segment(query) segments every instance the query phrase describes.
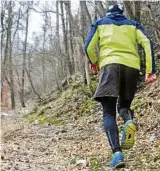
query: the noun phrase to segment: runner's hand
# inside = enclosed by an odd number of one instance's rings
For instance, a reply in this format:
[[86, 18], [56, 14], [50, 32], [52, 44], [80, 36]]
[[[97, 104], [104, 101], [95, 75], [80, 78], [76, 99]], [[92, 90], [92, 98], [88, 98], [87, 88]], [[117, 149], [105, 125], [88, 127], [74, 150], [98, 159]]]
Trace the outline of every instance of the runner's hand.
[[148, 83], [152, 83], [152, 82], [156, 81], [156, 74], [151, 73], [147, 73], [145, 77], [145, 81]]
[[94, 73], [98, 73], [99, 69], [98, 64], [91, 64], [91, 72]]

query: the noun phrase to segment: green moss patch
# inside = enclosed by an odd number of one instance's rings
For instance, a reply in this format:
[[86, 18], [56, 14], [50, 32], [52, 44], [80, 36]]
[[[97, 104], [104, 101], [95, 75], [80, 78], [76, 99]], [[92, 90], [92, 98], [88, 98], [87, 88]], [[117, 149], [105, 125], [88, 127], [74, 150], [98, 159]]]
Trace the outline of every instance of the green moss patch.
[[58, 118], [53, 117], [49, 117], [43, 114], [44, 115], [41, 115], [37, 113], [34, 113], [26, 115], [25, 114], [24, 118], [26, 122], [33, 123], [36, 121], [39, 123], [37, 124], [43, 124], [41, 125], [49, 123], [50, 124], [59, 126], [64, 125], [68, 124], [67, 123], [66, 121]]
[[93, 101], [93, 100], [89, 98], [90, 99], [88, 99], [81, 104], [79, 111], [79, 115], [83, 115], [81, 116], [92, 114], [92, 110], [94, 109], [95, 105], [95, 101]]
[[90, 167], [92, 171], [104, 171], [103, 164], [104, 159], [96, 157], [94, 157], [90, 159]]
[[97, 85], [97, 82], [95, 78], [91, 79], [91, 83], [90, 86], [87, 86], [82, 83], [75, 82], [71, 82], [67, 89], [64, 91], [56, 95], [56, 97], [52, 100], [51, 98], [52, 94], [46, 99], [50, 99], [46, 101], [48, 102], [47, 104], [45, 99], [45, 103], [39, 103], [33, 111], [29, 114], [25, 116], [25, 120], [30, 122], [31, 123], [44, 124], [48, 123], [56, 125], [65, 125], [67, 120], [72, 122], [74, 119], [83, 116], [87, 116], [93, 114], [96, 102], [92, 99], [92, 97]]

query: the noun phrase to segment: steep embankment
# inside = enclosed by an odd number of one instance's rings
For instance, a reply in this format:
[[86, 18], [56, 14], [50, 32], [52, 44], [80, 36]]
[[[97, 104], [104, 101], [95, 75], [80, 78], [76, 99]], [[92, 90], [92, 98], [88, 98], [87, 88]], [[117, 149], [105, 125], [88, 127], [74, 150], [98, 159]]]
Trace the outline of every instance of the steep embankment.
[[[29, 114], [25, 115], [24, 122], [21, 121], [22, 128], [12, 132], [3, 137], [2, 164], [2, 170], [37, 171], [74, 171], [78, 170], [89, 171], [101, 171], [110, 170], [106, 166], [111, 157], [110, 152], [111, 152], [106, 140], [105, 134], [103, 130], [101, 114], [102, 114], [100, 105], [91, 100], [92, 93], [87, 87], [83, 87], [80, 81], [72, 84], [62, 93], [55, 93], [51, 95], [43, 101]], [[136, 143], [134, 148], [125, 153], [127, 165], [125, 169], [120, 169], [127, 171], [159, 171], [160, 165], [160, 104], [160, 79], [158, 81], [138, 92], [134, 101], [132, 108], [134, 108], [136, 115], [136, 121], [138, 126], [138, 130], [136, 136]], [[92, 83], [92, 90], [95, 90], [95, 80]]]

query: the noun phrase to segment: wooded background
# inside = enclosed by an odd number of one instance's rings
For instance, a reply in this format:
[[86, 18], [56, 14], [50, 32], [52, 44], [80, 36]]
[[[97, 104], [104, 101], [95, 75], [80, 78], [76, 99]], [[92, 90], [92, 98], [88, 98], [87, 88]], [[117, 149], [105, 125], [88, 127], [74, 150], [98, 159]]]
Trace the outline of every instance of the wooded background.
[[[37, 1], [15, 1], [1, 0], [1, 69], [2, 73], [1, 78], [1, 89], [8, 87], [10, 96], [9, 95], [11, 107], [14, 110], [17, 104], [25, 108], [27, 100], [35, 98], [42, 99], [45, 94], [54, 90], [63, 90], [63, 85], [67, 79], [76, 74], [81, 74], [84, 82], [84, 84], [90, 84], [90, 73], [88, 60], [83, 51], [84, 42], [91, 23], [95, 20], [105, 15], [108, 7], [109, 6], [116, 3], [116, 1], [81, 1], [77, 2], [77, 10], [72, 10], [72, 2], [68, 1], [46, 1], [41, 4]], [[160, 49], [160, 1], [124, 1], [125, 13], [130, 19], [134, 19], [140, 21], [145, 29], [148, 35], [153, 40], [157, 65], [159, 66], [158, 56]], [[28, 40], [28, 36], [30, 28], [30, 18], [32, 13], [37, 13], [43, 17], [42, 25], [40, 25], [41, 33], [32, 32], [32, 40]], [[4, 94], [2, 90], [1, 97]]]

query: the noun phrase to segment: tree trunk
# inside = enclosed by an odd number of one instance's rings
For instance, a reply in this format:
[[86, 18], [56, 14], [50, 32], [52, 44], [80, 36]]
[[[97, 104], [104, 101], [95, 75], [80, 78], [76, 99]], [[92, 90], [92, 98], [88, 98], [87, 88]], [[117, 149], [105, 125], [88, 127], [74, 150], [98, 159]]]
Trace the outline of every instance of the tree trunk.
[[103, 6], [102, 1], [96, 1], [96, 3], [97, 11], [99, 15], [101, 18], [105, 16], [106, 12], [106, 10]]
[[133, 12], [132, 3], [129, 1], [125, 1], [123, 2], [128, 15], [130, 19], [135, 19], [135, 17]]
[[[3, 4], [0, 5], [2, 5], [1, 10], [1, 30], [2, 28], [1, 35], [1, 60], [4, 55], [3, 52], [4, 52], [3, 47], [4, 49], [4, 22], [5, 14], [5, 10], [3, 8]], [[2, 84], [2, 79], [1, 82]]]
[[[2, 67], [2, 74], [1, 83], [3, 88], [3, 84], [5, 81], [6, 76], [7, 78], [7, 66], [8, 56], [9, 42], [9, 36], [11, 28], [8, 27], [11, 27], [11, 21], [9, 17], [10, 15], [11, 10], [9, 9], [12, 7], [9, 7], [8, 12], [8, 16], [7, 27], [6, 32], [7, 30], [6, 37], [6, 42], [4, 52], [4, 57]], [[1, 23], [2, 21], [2, 15], [1, 17]], [[5, 13], [4, 14], [5, 16]]]
[[66, 69], [68, 70], [68, 74], [71, 75], [72, 75], [72, 66], [69, 55], [68, 42], [67, 33], [67, 29], [65, 25], [65, 19], [64, 14], [63, 3], [64, 2], [60, 1], [61, 13], [62, 28], [63, 34], [63, 38], [64, 44], [65, 48], [64, 46], [65, 50], [65, 56], [66, 58], [64, 62], [66, 63], [64, 64], [68, 64], [67, 65]]
[[10, 91], [11, 103], [11, 109], [15, 109], [15, 102], [14, 87], [14, 81], [13, 76], [12, 61], [12, 39], [11, 41], [12, 37], [11, 39], [12, 34], [12, 30], [11, 32], [13, 22], [12, 19], [13, 15], [12, 17], [12, 1], [9, 2], [8, 17], [8, 28], [9, 44], [9, 56], [8, 61], [9, 59], [8, 63], [9, 75], [10, 80], [9, 78], [10, 81], [9, 82]]
[[31, 78], [30, 71], [27, 70], [27, 67], [26, 69], [26, 73], [28, 77], [31, 87], [33, 91], [38, 98], [39, 99], [41, 99], [40, 95], [36, 90], [34, 86], [33, 82]]
[[[149, 14], [151, 22], [153, 25], [153, 26], [157, 24], [156, 23], [152, 15], [151, 7], [148, 3], [147, 7], [148, 5]], [[157, 42], [159, 43], [160, 42], [160, 38], [158, 32], [156, 28], [154, 28], [154, 34]]]
[[71, 5], [70, 1], [66, 1], [68, 2], [65, 2], [66, 10], [66, 15], [67, 17], [66, 22], [68, 19], [69, 25], [69, 35], [68, 33], [69, 40], [70, 54], [70, 58], [72, 65], [72, 74], [73, 74], [75, 70], [75, 66], [73, 56], [74, 51], [73, 44], [74, 37], [73, 36], [73, 26], [72, 21], [73, 23], [73, 18], [71, 12]]
[[86, 82], [89, 87], [90, 86], [91, 80], [89, 72], [89, 62], [86, 56], [85, 55], [86, 60], [85, 58], [85, 68]]
[[59, 70], [60, 68], [60, 64], [59, 66], [60, 61], [57, 59], [54, 66], [53, 65], [52, 63], [52, 68], [54, 68], [55, 72], [54, 71], [54, 75], [56, 79], [55, 80], [57, 87], [59, 91], [62, 91], [62, 87], [60, 79], [60, 74]]
[[[64, 76], [64, 61], [62, 60], [63, 56], [62, 55], [60, 41], [59, 26], [59, 1], [56, 1], [56, 37], [57, 43], [56, 41], [58, 48], [57, 50], [58, 54], [57, 52], [57, 57], [58, 59], [56, 61], [56, 65], [59, 65], [57, 66], [56, 67], [56, 72], [57, 74], [55, 75], [58, 75], [58, 79], [62, 79]], [[58, 57], [61, 56], [61, 58]]]
[[28, 33], [28, 29], [29, 15], [29, 5], [28, 5], [27, 9], [26, 13], [27, 11], [26, 22], [25, 33], [25, 37], [23, 51], [23, 62], [22, 71], [21, 86], [20, 100], [22, 108], [23, 107], [27, 107], [25, 106], [24, 93], [25, 78], [26, 59], [27, 53], [27, 47]]
[[140, 16], [141, 12], [140, 14], [141, 6], [141, 2], [139, 1], [134, 1], [135, 15], [135, 20], [136, 20], [140, 22]]
[[[86, 5], [86, 1], [80, 1], [81, 15], [81, 23], [82, 29], [81, 27], [82, 35], [82, 48], [85, 40], [85, 38], [87, 34], [87, 29], [86, 31], [85, 26], [87, 26], [87, 23], [90, 23], [86, 21], [89, 20], [90, 20], [91, 23], [91, 17], [89, 13], [88, 9]], [[84, 69], [84, 76], [85, 78], [83, 79], [87, 81], [87, 85], [90, 85], [90, 78], [89, 71], [88, 67], [89, 69], [88, 61], [87, 57], [83, 55], [83, 60], [85, 61], [84, 64], [85, 64]]]
[[[6, 58], [7, 60], [8, 46], [9, 39], [8, 34], [8, 30], [7, 28], [6, 43], [4, 43], [4, 33], [5, 35], [4, 31], [5, 25], [4, 26], [5, 15], [5, 11], [3, 7], [4, 7], [4, 4], [2, 4], [1, 13], [1, 25], [2, 29], [1, 36], [1, 73], [2, 71], [1, 78], [1, 89], [3, 88], [5, 80], [6, 68], [6, 60], [7, 62]], [[1, 99], [3, 99], [3, 93], [1, 93]]]
[[60, 2], [56, 1], [56, 33], [58, 45], [60, 46], [60, 41], [59, 43], [60, 38], [59, 31], [59, 3]]
[[95, 1], [94, 6], [95, 4], [94, 9], [94, 20], [97, 20], [98, 16], [98, 10], [97, 5], [97, 1]]
[[[12, 32], [11, 30], [12, 28], [13, 23], [12, 18], [13, 18], [12, 14], [13, 16], [12, 9], [12, 2], [11, 0], [8, 4], [8, 11], [7, 28], [7, 37], [5, 51], [3, 65], [3, 69], [5, 70], [2, 70], [4, 75], [3, 75], [7, 82], [10, 89], [11, 105], [11, 109], [15, 109], [15, 104], [14, 87], [13, 73], [12, 66], [12, 34], [11, 36]], [[0, 22], [3, 23], [3, 21]], [[7, 72], [8, 70], [8, 74]]]
[[74, 49], [73, 44], [73, 38], [74, 40], [73, 34], [74, 36], [73, 30], [74, 32], [73, 27], [73, 17], [71, 13], [71, 4], [69, 1], [68, 7], [69, 21], [69, 29], [70, 37], [69, 35], [70, 39], [70, 45], [72, 56], [73, 54]]
[[43, 28], [43, 43], [42, 47], [43, 49], [42, 56], [41, 61], [42, 59], [42, 76], [43, 90], [44, 94], [46, 91], [46, 80], [45, 65], [45, 50], [46, 36], [46, 30], [47, 32], [46, 24], [47, 26], [46, 19], [46, 13], [45, 16], [45, 22]]

